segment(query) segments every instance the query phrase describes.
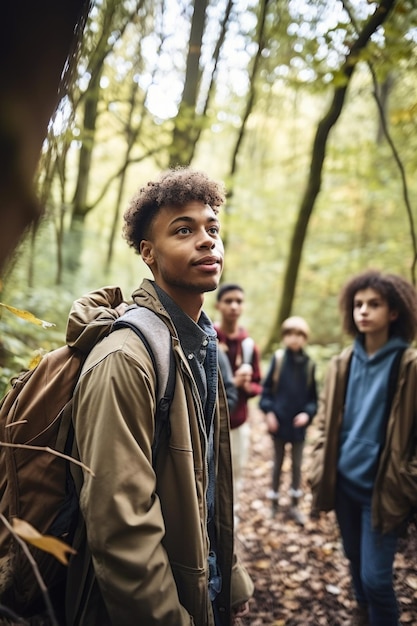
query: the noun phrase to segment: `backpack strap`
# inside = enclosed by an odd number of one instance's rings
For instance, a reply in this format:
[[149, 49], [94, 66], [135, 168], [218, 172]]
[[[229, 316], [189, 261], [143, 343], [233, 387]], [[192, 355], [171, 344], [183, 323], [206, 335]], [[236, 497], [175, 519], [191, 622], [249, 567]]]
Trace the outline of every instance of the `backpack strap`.
[[[278, 348], [274, 354], [274, 370], [272, 376], [272, 388], [274, 395], [277, 391], [279, 378], [280, 374], [285, 353], [284, 349]], [[313, 382], [314, 364], [313, 360], [308, 358], [306, 363], [307, 369], [307, 388], [310, 388]]]
[[279, 379], [283, 360], [285, 352], [282, 348], [278, 348], [274, 354], [274, 368], [272, 376], [272, 390], [274, 394], [277, 392], [278, 384]]
[[169, 412], [175, 389], [176, 371], [175, 359], [173, 352], [170, 332], [167, 326], [157, 314], [144, 307], [133, 305], [113, 323], [112, 331], [122, 328], [131, 328], [143, 342], [152, 360], [157, 378], [157, 407], [155, 417], [155, 435], [152, 449], [153, 461], [155, 461], [163, 432], [169, 439], [170, 431]]
[[242, 355], [242, 362], [246, 364], [252, 365], [254, 350], [255, 341], [250, 337], [248, 336], [243, 339], [241, 343]]

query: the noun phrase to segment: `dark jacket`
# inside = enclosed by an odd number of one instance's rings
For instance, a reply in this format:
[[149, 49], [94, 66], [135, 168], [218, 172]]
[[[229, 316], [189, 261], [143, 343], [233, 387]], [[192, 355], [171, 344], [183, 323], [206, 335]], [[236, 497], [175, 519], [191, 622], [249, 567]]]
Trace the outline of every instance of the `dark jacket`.
[[[170, 414], [171, 433], [168, 442], [161, 442], [154, 470], [151, 450], [154, 434], [154, 413], [157, 380], [152, 361], [142, 341], [128, 328], [111, 334], [93, 349], [86, 361], [74, 399], [74, 418], [77, 444], [81, 461], [95, 472], [95, 476], [85, 473], [79, 502], [86, 525], [80, 524], [75, 546], [78, 554], [71, 559], [67, 592], [68, 624], [79, 626], [136, 626], [140, 624], [164, 626], [211, 626], [215, 623], [208, 595], [208, 552], [206, 492], [207, 484], [207, 440], [203, 425], [203, 410], [195, 382], [171, 321], [158, 299], [151, 281], [145, 280], [133, 296], [136, 303], [152, 310], [162, 318], [170, 329], [176, 365], [177, 379]], [[221, 384], [215, 415], [215, 456], [218, 462], [216, 489], [216, 508], [217, 550], [222, 576], [222, 588], [218, 597], [223, 626], [230, 626], [232, 604], [243, 602], [250, 596], [253, 586], [233, 557], [233, 505], [227, 407]], [[81, 334], [91, 312], [78, 305], [72, 317], [72, 331]]]
[[[311, 422], [317, 411], [317, 390], [314, 364], [309, 368], [310, 357], [303, 351], [296, 353], [289, 349], [285, 349], [277, 383], [274, 379], [274, 373], [276, 369], [276, 354], [272, 357], [269, 369], [265, 379], [259, 405], [261, 410], [265, 413], [272, 412], [276, 415], [279, 422], [279, 430], [272, 436], [290, 442], [295, 442], [304, 440], [307, 427]], [[309, 423], [304, 427], [294, 427], [293, 422], [294, 417], [301, 412], [306, 412], [309, 416]]]
[[225, 353], [219, 349], [218, 352], [218, 357], [219, 367], [223, 381], [225, 389], [229, 411], [230, 414], [235, 408], [237, 404], [238, 398], [238, 391], [234, 383], [233, 378], [233, 374], [229, 360]]

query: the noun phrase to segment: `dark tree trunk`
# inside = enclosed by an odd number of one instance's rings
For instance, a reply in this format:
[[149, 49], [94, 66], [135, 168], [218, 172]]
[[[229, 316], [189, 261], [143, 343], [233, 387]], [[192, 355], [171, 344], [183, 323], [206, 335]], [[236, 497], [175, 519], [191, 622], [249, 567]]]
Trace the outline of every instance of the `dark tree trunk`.
[[77, 44], [81, 37], [90, 5], [90, 0], [45, 0], [40, 3], [27, 0], [16, 0], [4, 3], [2, 36], [0, 42], [0, 195], [1, 199], [0, 216], [0, 269], [3, 269], [27, 228], [41, 217], [45, 209], [36, 197], [34, 189], [34, 178], [49, 121], [71, 77], [71, 71], [76, 54]]
[[196, 137], [196, 124], [201, 123], [201, 119], [197, 121], [196, 112], [196, 105], [201, 76], [200, 67], [200, 60], [208, 0], [195, 0], [189, 42], [183, 93], [181, 102], [175, 124], [170, 151], [170, 168], [179, 165], [188, 165], [193, 154]]
[[265, 353], [270, 352], [276, 343], [282, 321], [290, 315], [301, 261], [303, 247], [307, 232], [308, 224], [314, 208], [316, 200], [321, 188], [323, 166], [328, 138], [331, 130], [339, 118], [343, 108], [348, 87], [361, 51], [365, 48], [371, 37], [385, 21], [394, 5], [396, 0], [382, 0], [372, 16], [368, 19], [346, 58], [341, 69], [345, 77], [345, 83], [341, 86], [336, 88], [328, 111], [318, 125], [313, 145], [309, 175], [293, 232], [286, 268], [278, 313], [267, 344], [264, 348]]

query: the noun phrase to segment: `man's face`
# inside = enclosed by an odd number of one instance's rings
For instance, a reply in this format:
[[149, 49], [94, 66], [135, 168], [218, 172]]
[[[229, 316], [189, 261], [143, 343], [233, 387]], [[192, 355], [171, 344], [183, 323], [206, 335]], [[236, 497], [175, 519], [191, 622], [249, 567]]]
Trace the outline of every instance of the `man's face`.
[[157, 284], [165, 290], [175, 300], [187, 293], [200, 294], [217, 289], [223, 267], [224, 251], [223, 244], [219, 233], [220, 227], [217, 215], [210, 206], [198, 201], [193, 201], [182, 207], [162, 207], [152, 224], [150, 238], [141, 244], [141, 254], [144, 261], [150, 268]]
[[220, 313], [224, 321], [233, 322], [237, 320], [242, 314], [244, 302], [244, 293], [238, 289], [231, 289], [233, 290], [226, 291], [221, 298], [216, 304], [216, 308]]

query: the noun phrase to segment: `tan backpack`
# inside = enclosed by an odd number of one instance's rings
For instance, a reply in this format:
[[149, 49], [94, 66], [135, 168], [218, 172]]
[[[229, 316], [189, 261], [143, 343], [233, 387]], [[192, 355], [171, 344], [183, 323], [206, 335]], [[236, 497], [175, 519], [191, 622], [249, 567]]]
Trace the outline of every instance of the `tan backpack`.
[[[54, 535], [70, 544], [78, 519], [78, 496], [71, 474], [70, 461], [44, 450], [50, 448], [60, 453], [72, 455], [74, 432], [72, 421], [72, 397], [87, 354], [68, 346], [63, 346], [45, 355], [35, 368], [18, 376], [0, 404], [0, 511], [10, 523], [15, 516], [30, 523], [43, 535]], [[155, 419], [157, 425], [154, 446], [154, 456], [163, 430], [169, 431], [169, 411], [175, 383], [175, 366], [169, 329], [157, 315], [142, 307], [133, 306], [120, 318], [97, 327], [97, 333], [89, 347], [90, 351], [102, 337], [119, 328], [129, 326], [145, 344], [153, 360], [158, 376], [159, 399]], [[0, 521], [0, 603], [22, 616], [31, 615], [34, 606], [43, 605], [40, 589], [32, 568], [21, 548], [4, 525]], [[62, 587], [67, 568], [46, 552], [30, 547], [52, 599], [55, 591]], [[18, 448], [5, 446], [1, 443], [24, 445]]]

